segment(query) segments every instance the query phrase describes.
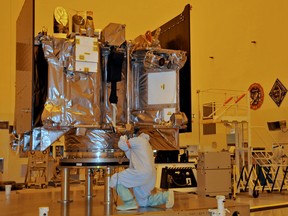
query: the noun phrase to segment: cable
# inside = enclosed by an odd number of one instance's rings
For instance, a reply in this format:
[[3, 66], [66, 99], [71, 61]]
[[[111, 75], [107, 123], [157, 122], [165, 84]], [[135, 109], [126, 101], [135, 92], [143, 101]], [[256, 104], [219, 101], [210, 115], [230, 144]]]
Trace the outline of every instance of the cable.
[[186, 183], [187, 184], [182, 184], [178, 183], [174, 180], [173, 176], [169, 175], [167, 176], [167, 180], [170, 186], [171, 183], [173, 183], [178, 186], [181, 187], [190, 186]]

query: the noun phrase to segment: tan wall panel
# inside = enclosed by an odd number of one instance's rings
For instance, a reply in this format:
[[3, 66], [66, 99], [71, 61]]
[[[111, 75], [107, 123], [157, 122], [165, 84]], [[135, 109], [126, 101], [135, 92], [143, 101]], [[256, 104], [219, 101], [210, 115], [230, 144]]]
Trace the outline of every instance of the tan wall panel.
[[[43, 17], [36, 20], [36, 32], [41, 30], [43, 25], [48, 26], [48, 31], [52, 31], [53, 15], [53, 9], [59, 5], [66, 6], [71, 14], [76, 10], [94, 10], [96, 28], [102, 28], [110, 22], [125, 23], [127, 31], [127, 38], [132, 39], [150, 29], [154, 29], [179, 14], [187, 3], [191, 4], [193, 8], [191, 13], [192, 45], [192, 113], [196, 115], [193, 121], [193, 132], [180, 135], [180, 145], [199, 144], [211, 146], [213, 142], [221, 143], [220, 148], [226, 136], [223, 134], [219, 134], [220, 139], [209, 136], [208, 142], [202, 142], [199, 131], [198, 118], [197, 89], [218, 88], [245, 90], [254, 82], [260, 83], [264, 89], [265, 94], [264, 103], [260, 109], [252, 112], [252, 121], [254, 125], [266, 126], [267, 121], [282, 120], [288, 120], [287, 112], [288, 102], [287, 95], [279, 108], [271, 99], [269, 93], [276, 78], [280, 79], [287, 88], [288, 86], [288, 77], [287, 72], [288, 60], [288, 30], [286, 26], [288, 2], [283, 0], [269, 1], [256, 0], [252, 1], [248, 0], [238, 1], [225, 0], [221, 1], [210, 0], [202, 1], [193, 0], [189, 1], [180, 0], [174, 1], [146, 1], [142, 5], [136, 4], [131, 0], [102, 2], [104, 1], [94, 2], [90, 5], [91, 1], [78, 1], [80, 2], [61, 0], [40, 0], [45, 4], [36, 6]], [[15, 54], [15, 22], [21, 8], [22, 0], [3, 1], [2, 6], [9, 9], [3, 11], [0, 15], [1, 19], [7, 21], [8, 25], [0, 36], [0, 48], [6, 51], [0, 53], [1, 74], [0, 85], [1, 95], [0, 118], [13, 122], [14, 110]], [[5, 132], [0, 134], [0, 156], [7, 157], [8, 152], [7, 145], [9, 135]], [[288, 133], [279, 131], [271, 133], [280, 141], [287, 140]], [[20, 175], [20, 166], [14, 170]]]

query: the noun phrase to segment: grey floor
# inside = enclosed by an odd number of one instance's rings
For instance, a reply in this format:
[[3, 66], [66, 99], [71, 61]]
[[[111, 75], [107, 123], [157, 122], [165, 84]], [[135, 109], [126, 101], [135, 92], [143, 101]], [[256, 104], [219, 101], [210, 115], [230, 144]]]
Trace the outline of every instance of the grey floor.
[[274, 191], [271, 193], [266, 192], [268, 191], [264, 191], [259, 193], [259, 197], [258, 198], [254, 198], [247, 192], [243, 192], [238, 194], [236, 198], [236, 202], [249, 204], [250, 208], [250, 215], [253, 216], [288, 216], [288, 191], [281, 191], [283, 192]]
[[[209, 205], [205, 206], [206, 204], [201, 201], [196, 194], [175, 192], [175, 204], [173, 209], [166, 210], [164, 206], [160, 206], [156, 208], [145, 208], [127, 212], [118, 212], [115, 210], [115, 206], [111, 209], [105, 209], [103, 201], [104, 199], [103, 186], [95, 186], [93, 192], [95, 196], [91, 199], [85, 199], [84, 193], [85, 189], [84, 185], [79, 184], [71, 186], [70, 198], [74, 201], [69, 204], [63, 204], [60, 202], [61, 198], [61, 188], [50, 187], [43, 189], [25, 189], [12, 191], [9, 197], [6, 196], [4, 191], [0, 191], [0, 216], [28, 216], [39, 215], [39, 207], [49, 207], [49, 216], [74, 216], [113, 215], [163, 215], [167, 216], [178, 215], [181, 210], [181, 215], [209, 215], [207, 210], [207, 214], [195, 214], [192, 210], [186, 213], [188, 214], [183, 213], [183, 209], [193, 208], [198, 209], [202, 208], [202, 210], [213, 203], [214, 206], [217, 206], [215, 198], [209, 198]], [[275, 216], [288, 215], [288, 191], [267, 193], [269, 192], [260, 192], [260, 193], [258, 198], [254, 198], [246, 192], [238, 193], [235, 200], [227, 200], [227, 203], [235, 203], [247, 206], [249, 205], [251, 216]], [[121, 201], [114, 195], [114, 201], [120, 203]], [[225, 215], [232, 215], [228, 213]]]

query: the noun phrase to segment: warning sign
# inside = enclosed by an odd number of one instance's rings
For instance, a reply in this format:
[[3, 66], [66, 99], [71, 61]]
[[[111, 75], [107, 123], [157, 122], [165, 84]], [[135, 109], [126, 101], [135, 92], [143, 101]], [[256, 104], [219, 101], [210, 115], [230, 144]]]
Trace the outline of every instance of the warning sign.
[[279, 108], [281, 104], [284, 99], [287, 92], [287, 90], [285, 86], [283, 85], [279, 79], [277, 79], [274, 84], [269, 94], [272, 99], [277, 105]]

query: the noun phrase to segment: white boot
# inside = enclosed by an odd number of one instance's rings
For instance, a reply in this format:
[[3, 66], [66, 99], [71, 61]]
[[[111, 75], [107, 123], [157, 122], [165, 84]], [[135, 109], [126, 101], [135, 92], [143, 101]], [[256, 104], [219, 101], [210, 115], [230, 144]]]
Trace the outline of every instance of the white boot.
[[174, 205], [174, 191], [172, 190], [168, 190], [168, 195], [166, 203], [165, 207], [166, 205], [166, 208], [172, 208]]
[[120, 184], [119, 183], [116, 187], [116, 190], [121, 199], [124, 203], [124, 205], [117, 206], [116, 209], [121, 211], [137, 209], [138, 207], [136, 201], [135, 201], [133, 196], [129, 189]]
[[129, 200], [131, 201], [126, 201], [125, 200], [124, 205], [120, 205], [116, 207], [117, 210], [122, 211], [133, 210], [138, 208], [136, 203], [135, 200]]
[[159, 192], [155, 194], [149, 196], [148, 201], [148, 206], [156, 206], [164, 204], [166, 208], [172, 208], [174, 204], [174, 192], [171, 190], [163, 192]]

